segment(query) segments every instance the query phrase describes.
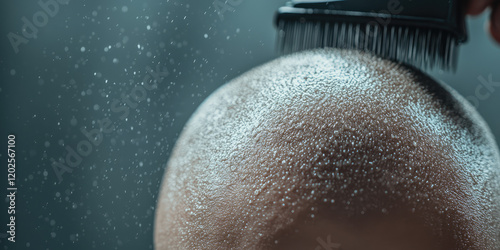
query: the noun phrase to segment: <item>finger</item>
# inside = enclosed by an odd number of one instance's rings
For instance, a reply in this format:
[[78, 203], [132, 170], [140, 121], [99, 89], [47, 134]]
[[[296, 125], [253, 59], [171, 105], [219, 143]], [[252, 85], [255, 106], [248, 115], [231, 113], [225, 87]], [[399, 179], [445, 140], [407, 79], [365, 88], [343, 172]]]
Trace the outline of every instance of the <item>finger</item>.
[[489, 30], [491, 34], [492, 37], [499, 43], [500, 43], [500, 4], [498, 4], [498, 3], [491, 7], [493, 7], [492, 12], [489, 23]]
[[493, 0], [469, 0], [468, 3], [467, 14], [472, 15], [478, 15], [482, 13], [487, 7], [493, 3]]

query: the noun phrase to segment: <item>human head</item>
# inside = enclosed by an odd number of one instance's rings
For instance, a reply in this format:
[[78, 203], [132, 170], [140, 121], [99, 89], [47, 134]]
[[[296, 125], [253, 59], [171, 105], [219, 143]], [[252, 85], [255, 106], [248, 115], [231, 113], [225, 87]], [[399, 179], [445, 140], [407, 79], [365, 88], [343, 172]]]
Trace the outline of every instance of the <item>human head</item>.
[[438, 83], [419, 71], [359, 52], [328, 49], [322, 49], [286, 56], [252, 70], [220, 88], [201, 105], [185, 127], [169, 160], [156, 211], [155, 242], [156, 249], [286, 249], [295, 248], [321, 249], [321, 242], [336, 242], [343, 250], [356, 249], [498, 249], [500, 237], [500, 163], [498, 149], [486, 124], [464, 99], [451, 89]]

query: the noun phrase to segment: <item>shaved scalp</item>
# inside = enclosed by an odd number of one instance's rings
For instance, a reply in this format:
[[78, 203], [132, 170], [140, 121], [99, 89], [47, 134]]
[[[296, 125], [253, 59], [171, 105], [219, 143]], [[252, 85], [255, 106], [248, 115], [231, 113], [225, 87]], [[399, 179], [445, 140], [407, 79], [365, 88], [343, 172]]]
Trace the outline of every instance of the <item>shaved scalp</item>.
[[497, 146], [486, 124], [467, 102], [453, 90], [436, 82], [419, 71], [359, 52], [323, 49], [286, 56], [259, 67], [237, 78], [219, 89], [202, 104], [185, 127], [169, 160], [156, 210], [155, 249], [284, 249], [297, 248], [320, 249], [326, 245], [338, 249], [499, 249], [500, 187], [500, 160]]

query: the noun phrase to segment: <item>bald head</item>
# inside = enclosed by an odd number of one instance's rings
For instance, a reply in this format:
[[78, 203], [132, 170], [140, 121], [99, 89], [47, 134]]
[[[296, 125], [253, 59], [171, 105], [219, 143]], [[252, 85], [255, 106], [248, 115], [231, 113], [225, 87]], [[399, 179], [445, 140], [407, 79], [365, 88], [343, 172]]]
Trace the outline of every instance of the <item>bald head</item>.
[[497, 147], [485, 123], [462, 97], [419, 72], [369, 55], [351, 51], [317, 50], [284, 57], [252, 70], [222, 87], [204, 102], [189, 121], [180, 137], [169, 161], [156, 211], [155, 242], [156, 249], [292, 249], [495, 249], [499, 248], [500, 186], [500, 162]]

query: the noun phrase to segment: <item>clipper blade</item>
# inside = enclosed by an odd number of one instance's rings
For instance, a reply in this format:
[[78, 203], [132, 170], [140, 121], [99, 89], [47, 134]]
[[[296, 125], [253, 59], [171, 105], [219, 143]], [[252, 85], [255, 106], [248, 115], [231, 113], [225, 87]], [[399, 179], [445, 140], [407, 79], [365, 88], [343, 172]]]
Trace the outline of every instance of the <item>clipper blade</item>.
[[343, 23], [335, 23], [305, 22], [307, 23], [296, 22], [287, 24], [283, 21], [279, 23], [280, 31], [278, 37], [278, 49], [281, 54], [286, 54], [309, 49], [331, 47], [345, 49], [355, 49], [375, 54], [384, 58], [408, 64], [423, 69], [427, 68], [431, 69], [435, 67], [446, 70], [455, 70], [457, 66], [458, 48], [458, 44], [455, 38], [445, 32], [437, 30], [406, 27], [383, 27], [357, 24]]

